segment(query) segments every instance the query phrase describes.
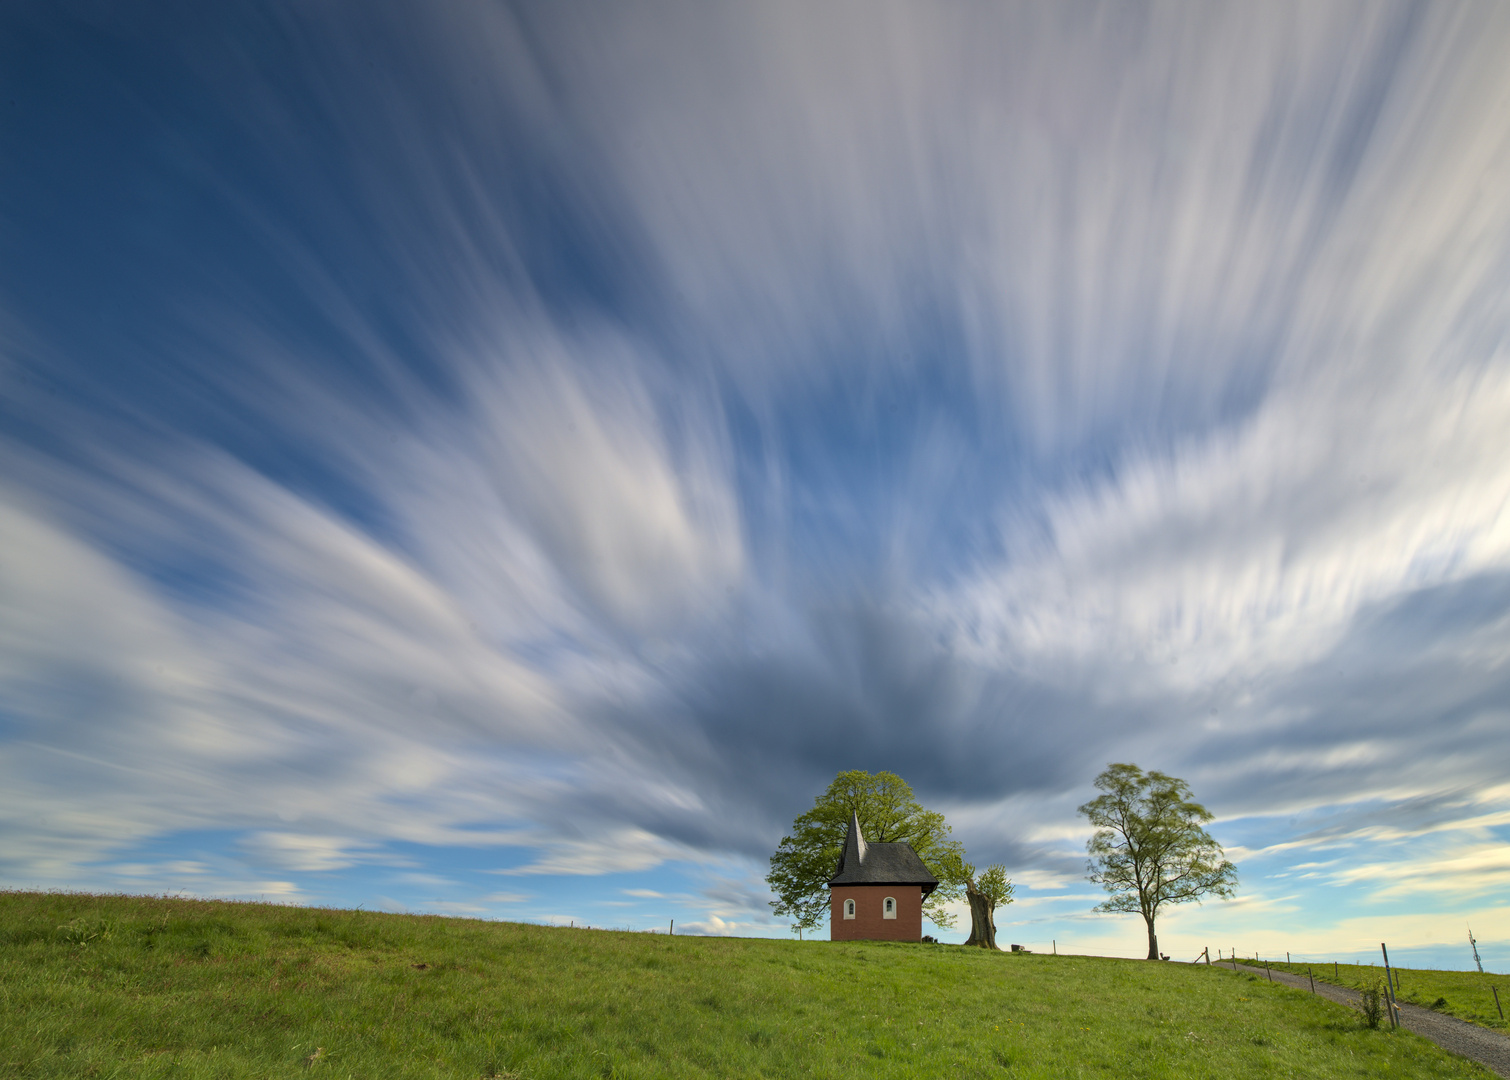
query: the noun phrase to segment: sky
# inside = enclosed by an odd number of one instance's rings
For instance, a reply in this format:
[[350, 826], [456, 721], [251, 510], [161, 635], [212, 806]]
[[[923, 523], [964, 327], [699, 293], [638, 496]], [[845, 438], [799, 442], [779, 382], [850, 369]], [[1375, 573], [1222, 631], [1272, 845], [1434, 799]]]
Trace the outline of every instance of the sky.
[[0, 22], [0, 887], [196, 895], [706, 934], [792, 936], [763, 879], [783, 833], [841, 769], [893, 770], [946, 817], [976, 864], [1004, 863], [1018, 890], [997, 937], [1032, 948], [1140, 957], [1147, 945], [1138, 917], [1093, 914], [1080, 806], [1107, 763], [1129, 761], [1186, 779], [1241, 876], [1237, 899], [1169, 909], [1158, 924], [1163, 950], [1371, 959], [1466, 969], [1471, 926], [1488, 969], [1510, 973], [1510, 11], [1497, 3], [1095, 4], [345, 2], [128, 5], [11, 0]]

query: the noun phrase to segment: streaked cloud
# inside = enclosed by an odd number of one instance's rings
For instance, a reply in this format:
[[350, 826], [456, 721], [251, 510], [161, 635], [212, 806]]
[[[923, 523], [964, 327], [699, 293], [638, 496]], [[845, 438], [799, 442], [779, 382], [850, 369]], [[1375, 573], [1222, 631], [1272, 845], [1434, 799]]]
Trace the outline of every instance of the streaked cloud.
[[[1036, 6], [949, 10], [903, 3], [700, 8], [639, 3], [602, 11], [396, 4], [380, 8], [224, 5], [191, 37], [149, 12], [5, 15], [35, 65], [0, 76], [21, 112], [7, 155], [0, 331], [0, 875], [19, 885], [236, 890], [486, 914], [529, 897], [490, 891], [500, 873], [561, 897], [540, 920], [609, 922], [575, 880], [674, 909], [692, 933], [773, 933], [760, 868], [789, 822], [839, 768], [895, 769], [946, 811], [977, 863], [1007, 862], [1025, 912], [1085, 937], [1081, 803], [1108, 760], [1133, 760], [1189, 778], [1244, 867], [1244, 901], [1222, 918], [1303, 922], [1336, 893], [1433, 927], [1421, 882], [1476, 906], [1503, 881], [1510, 687], [1510, 301], [1510, 18], [1494, 5]], [[1205, 908], [1170, 924], [1206, 932]]]

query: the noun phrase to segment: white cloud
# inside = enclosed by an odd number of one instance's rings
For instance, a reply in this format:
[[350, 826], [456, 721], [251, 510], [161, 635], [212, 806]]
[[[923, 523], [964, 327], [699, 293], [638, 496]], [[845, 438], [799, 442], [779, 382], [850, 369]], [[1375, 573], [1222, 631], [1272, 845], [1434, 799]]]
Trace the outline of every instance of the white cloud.
[[212, 868], [205, 863], [191, 860], [174, 860], [161, 863], [123, 863], [111, 865], [104, 868], [109, 872], [126, 877], [155, 877], [187, 875], [196, 876], [210, 873]]
[[475, 387], [483, 464], [560, 573], [604, 613], [638, 631], [655, 631], [671, 617], [685, 618], [738, 580], [742, 559], [739, 518], [715, 444], [707, 432], [690, 431], [679, 456], [630, 362], [600, 362], [589, 372], [573, 373], [583, 354], [603, 350], [595, 342], [572, 351], [554, 343], [536, 345], [528, 363], [485, 369]]
[[260, 832], [244, 838], [239, 844], [255, 861], [267, 863], [289, 871], [326, 872], [348, 868], [362, 860], [374, 845], [370, 843], [356, 842], [341, 837], [321, 836], [300, 833]]
[[676, 932], [707, 936], [757, 936], [770, 930], [770, 923], [763, 921], [743, 921], [726, 919], [717, 914], [709, 914], [705, 919], [688, 921], [681, 924]]
[[1172, 455], [1134, 455], [1117, 470], [1115, 479], [1057, 497], [1048, 504], [1049, 545], [1014, 544], [1024, 555], [965, 584], [937, 604], [942, 617], [961, 620], [960, 646], [1016, 664], [1117, 665], [1116, 692], [1195, 691], [1228, 680], [1228, 707], [1252, 680], [1302, 665], [1335, 645], [1359, 609], [1420, 589], [1510, 567], [1510, 468], [1493, 449], [1510, 422], [1510, 376], [1483, 373], [1441, 381], [1428, 377], [1350, 404], [1347, 391], [1276, 396], [1236, 434], [1199, 439]]
[[591, 876], [647, 870], [671, 859], [696, 859], [699, 854], [638, 827], [605, 828], [602, 835], [593, 838], [539, 837], [540, 856], [525, 866], [492, 872], [510, 875], [554, 875]]
[[1463, 901], [1489, 893], [1499, 894], [1510, 884], [1510, 849], [1498, 838], [1478, 841], [1460, 840], [1431, 856], [1419, 854], [1407, 859], [1355, 863], [1327, 874], [1328, 879], [1339, 884], [1367, 883], [1372, 897], [1380, 900], [1415, 894], [1434, 896], [1448, 895]]
[[112, 848], [168, 828], [191, 826], [193, 805], [209, 796], [214, 783], [188, 763], [216, 769], [249, 747], [243, 733], [205, 707], [220, 671], [195, 645], [188, 627], [160, 604], [126, 572], [47, 519], [13, 491], [0, 489], [0, 705], [30, 728], [28, 738], [11, 742], [0, 760], [0, 813], [9, 823], [11, 872], [28, 881], [52, 884], [77, 880], [78, 864], [100, 858]]
[[1065, 874], [1041, 870], [1032, 869], [1016, 872], [1010, 876], [1014, 884], [1026, 887], [1036, 891], [1064, 889], [1079, 883], [1078, 879]]

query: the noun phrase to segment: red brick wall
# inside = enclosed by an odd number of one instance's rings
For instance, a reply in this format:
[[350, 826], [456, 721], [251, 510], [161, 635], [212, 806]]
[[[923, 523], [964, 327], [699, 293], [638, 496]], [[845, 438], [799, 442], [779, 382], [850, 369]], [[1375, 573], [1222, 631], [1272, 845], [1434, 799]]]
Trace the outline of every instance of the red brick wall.
[[[919, 885], [842, 885], [831, 887], [831, 940], [893, 940], [920, 941], [922, 936], [922, 891]], [[895, 919], [883, 919], [883, 901], [886, 896], [895, 897], [897, 912]], [[852, 898], [856, 901], [856, 914], [854, 919], [844, 919], [843, 902]]]

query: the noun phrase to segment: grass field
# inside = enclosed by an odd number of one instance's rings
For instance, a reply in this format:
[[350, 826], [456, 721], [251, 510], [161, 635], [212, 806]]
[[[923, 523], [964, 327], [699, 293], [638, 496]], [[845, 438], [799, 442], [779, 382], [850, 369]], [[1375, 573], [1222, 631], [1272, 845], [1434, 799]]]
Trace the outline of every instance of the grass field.
[[[1510, 1013], [1510, 976], [1472, 972], [1417, 969], [1394, 969], [1398, 977], [1398, 1001], [1428, 1007], [1489, 1028], [1505, 1031], [1510, 1027], [1500, 1016], [1491, 987], [1497, 987], [1501, 1006]], [[1383, 965], [1358, 965], [1323, 963], [1287, 963], [1268, 961], [1273, 969], [1305, 975], [1308, 968], [1319, 978], [1338, 985], [1359, 989], [1383, 974]]]
[[986, 952], [956, 946], [715, 939], [549, 928], [532, 925], [176, 899], [4, 893], [0, 895], [0, 1076], [9, 1077], [706, 1077], [1490, 1077], [1490, 1073], [1408, 1033], [1364, 1029], [1351, 1011], [1310, 995], [1216, 967]]

